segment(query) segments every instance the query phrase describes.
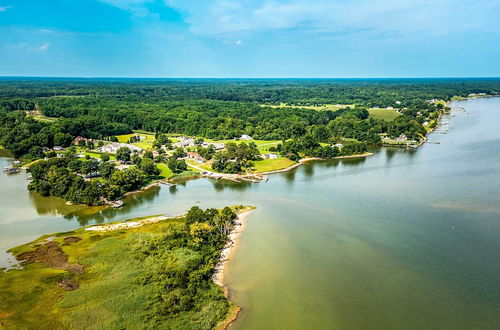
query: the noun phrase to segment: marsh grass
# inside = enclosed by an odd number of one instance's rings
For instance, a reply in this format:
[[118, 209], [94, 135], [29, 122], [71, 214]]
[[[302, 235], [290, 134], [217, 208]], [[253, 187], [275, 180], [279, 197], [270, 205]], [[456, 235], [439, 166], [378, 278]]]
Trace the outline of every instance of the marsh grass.
[[[29, 264], [22, 269], [13, 269], [0, 273], [0, 324], [7, 329], [144, 329], [210, 329], [226, 317], [233, 306], [225, 297], [221, 288], [214, 284], [208, 276], [215, 265], [215, 259], [223, 245], [223, 240], [201, 249], [194, 247], [190, 241], [184, 217], [177, 217], [131, 229], [98, 233], [81, 229], [75, 231], [43, 236], [33, 242], [10, 250], [15, 254], [33, 250], [37, 245], [46, 243], [48, 238], [56, 242], [68, 256], [68, 261], [85, 266], [85, 274], [77, 275], [61, 270], [54, 269], [40, 263]], [[173, 313], [162, 312], [162, 301], [168, 301], [178, 293], [182, 296], [189, 294], [190, 306]], [[191, 281], [192, 276], [197, 277], [195, 291], [186, 290], [181, 285], [172, 289], [165, 286], [170, 281]], [[59, 280], [69, 277], [79, 283], [79, 288], [73, 291], [66, 291], [56, 285]], [[69, 236], [79, 237], [80, 241], [66, 244], [63, 239]], [[170, 279], [171, 273], [176, 278]]]

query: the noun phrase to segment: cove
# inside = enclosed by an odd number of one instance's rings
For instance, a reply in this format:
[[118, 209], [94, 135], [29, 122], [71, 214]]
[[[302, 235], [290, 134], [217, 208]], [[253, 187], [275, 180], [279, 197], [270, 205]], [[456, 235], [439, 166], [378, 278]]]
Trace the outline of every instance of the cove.
[[[129, 197], [123, 209], [101, 209], [66, 205], [61, 199], [41, 197], [26, 190], [27, 181], [24, 173], [14, 175], [0, 174], [0, 242], [2, 267], [10, 265], [6, 249], [32, 240], [42, 234], [74, 229], [82, 226], [156, 214], [177, 215], [194, 205], [204, 208], [240, 204], [258, 207], [248, 218], [247, 226], [228, 268], [226, 278], [234, 302], [243, 308], [232, 329], [465, 329], [470, 328], [495, 329], [500, 323], [500, 257], [500, 129], [500, 98], [485, 98], [453, 103], [453, 113], [442, 120], [449, 123], [448, 135], [441, 129], [430, 135], [428, 139], [441, 144], [426, 143], [418, 149], [380, 148], [373, 156], [365, 158], [311, 162], [292, 171], [271, 175], [268, 183], [242, 184], [204, 179], [189, 181], [175, 187], [157, 187]], [[7, 166], [10, 160], [2, 157], [0, 166]]]

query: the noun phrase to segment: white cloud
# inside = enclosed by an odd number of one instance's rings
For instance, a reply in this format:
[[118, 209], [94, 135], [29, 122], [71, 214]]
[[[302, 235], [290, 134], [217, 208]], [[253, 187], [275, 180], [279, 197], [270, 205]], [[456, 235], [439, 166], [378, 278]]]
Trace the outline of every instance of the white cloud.
[[45, 43], [41, 45], [36, 47], [37, 50], [41, 51], [45, 51], [49, 49], [50, 45], [49, 43]]
[[280, 1], [270, 0], [241, 0], [237, 1], [219, 0], [208, 1], [190, 0], [165, 0], [166, 4], [184, 13], [192, 31], [201, 34], [236, 34], [244, 32], [258, 32], [270, 30], [299, 29], [304, 32], [323, 33], [343, 33], [362, 32], [389, 33], [394, 36], [408, 34], [443, 34], [485, 28], [498, 28], [497, 20], [500, 14], [500, 2], [485, 0], [363, 0], [359, 1], [333, 0], [284, 0]]
[[134, 15], [139, 16], [145, 16], [149, 14], [149, 11], [144, 5], [148, 3], [154, 2], [154, 0], [99, 0], [102, 2], [133, 13]]

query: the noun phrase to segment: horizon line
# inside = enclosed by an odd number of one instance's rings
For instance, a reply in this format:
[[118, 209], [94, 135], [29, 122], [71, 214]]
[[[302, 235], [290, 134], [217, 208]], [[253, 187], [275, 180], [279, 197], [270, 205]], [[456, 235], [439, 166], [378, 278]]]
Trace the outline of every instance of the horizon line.
[[500, 76], [430, 76], [412, 77], [408, 76], [394, 77], [385, 77], [381, 76], [377, 77], [373, 76], [369, 77], [214, 77], [180, 77], [158, 77], [136, 76], [40, 76], [22, 75], [18, 76], [6, 75], [0, 75], [0, 79], [11, 78], [41, 78], [64, 79], [125, 79], [152, 79], [150, 80], [159, 79], [169, 79], [173, 80], [188, 79], [197, 79], [201, 80], [206, 79], [217, 79], [221, 80], [228, 79], [242, 80], [246, 79], [249, 80], [264, 80], [268, 79], [283, 80], [287, 79], [291, 80], [324, 79], [322, 80], [349, 79], [500, 79]]

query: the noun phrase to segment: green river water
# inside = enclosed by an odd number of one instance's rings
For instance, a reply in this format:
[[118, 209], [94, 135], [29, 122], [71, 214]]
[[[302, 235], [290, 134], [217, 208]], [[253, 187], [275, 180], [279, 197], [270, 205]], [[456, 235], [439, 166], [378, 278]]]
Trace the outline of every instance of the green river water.
[[[440, 144], [427, 143], [417, 150], [382, 148], [369, 158], [312, 162], [289, 172], [271, 175], [269, 182], [256, 184], [237, 184], [206, 179], [193, 180], [173, 188], [161, 186], [125, 199], [126, 206], [118, 210], [67, 206], [62, 200], [41, 197], [26, 191], [26, 174], [9, 175], [0, 173], [0, 266], [10, 266], [12, 259], [4, 251], [10, 247], [30, 241], [42, 234], [73, 229], [86, 225], [157, 214], [175, 215], [185, 212], [190, 206], [215, 207], [236, 204], [254, 205], [258, 208], [248, 217], [248, 222], [228, 269], [226, 278], [232, 300], [242, 307], [240, 316], [230, 329], [500, 329], [500, 97], [455, 102], [453, 114], [444, 118], [445, 125], [429, 136], [429, 140]], [[10, 160], [0, 157], [0, 166], [7, 166]]]

